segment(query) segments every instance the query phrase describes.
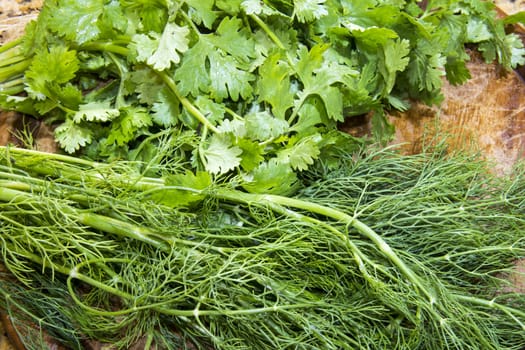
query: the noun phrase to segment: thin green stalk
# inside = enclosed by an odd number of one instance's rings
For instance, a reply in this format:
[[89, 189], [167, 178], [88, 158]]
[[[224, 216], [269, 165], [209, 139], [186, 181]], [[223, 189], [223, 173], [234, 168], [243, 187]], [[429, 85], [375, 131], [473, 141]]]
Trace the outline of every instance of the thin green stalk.
[[279, 48], [282, 50], [286, 50], [285, 46], [275, 34], [266, 24], [262, 19], [255, 14], [251, 14], [250, 16], [257, 24], [268, 36], [277, 46]]
[[503, 312], [512, 318], [516, 322], [520, 325], [523, 331], [525, 331], [525, 324], [519, 320], [516, 316], [523, 317], [521, 318], [525, 319], [525, 312], [520, 310], [503, 305], [492, 300], [487, 300], [475, 297], [456, 294], [451, 294], [452, 297], [457, 300], [475, 305], [486, 307], [490, 309], [495, 309], [499, 310]]
[[20, 77], [14, 78], [8, 81], [2, 82], [4, 83], [0, 83], [0, 92], [7, 94], [6, 92], [7, 88], [9, 88], [22, 87], [23, 89], [24, 80], [23, 76], [20, 75]]
[[[0, 151], [4, 152], [7, 158], [9, 156], [9, 152], [12, 152], [33, 157], [43, 157], [50, 160], [57, 160], [64, 163], [69, 164], [75, 164], [93, 168], [97, 168], [99, 165], [99, 163], [76, 157], [65, 155], [58, 153], [48, 153], [40, 151], [30, 149], [20, 148], [15, 148], [11, 146], [0, 146]], [[50, 172], [47, 174], [51, 174], [54, 172]]]
[[18, 37], [20, 38], [15, 39], [3, 44], [4, 45], [0, 45], [0, 54], [1, 54], [21, 44], [22, 43], [24, 38], [22, 37]]
[[0, 82], [3, 82], [11, 79], [23, 73], [30, 66], [31, 62], [30, 60], [24, 60], [19, 62], [5, 67], [1, 67], [0, 70]]
[[280, 49], [286, 52], [286, 56], [288, 63], [291, 67], [295, 67], [295, 64], [290, 56], [289, 52], [288, 51], [282, 42], [278, 37], [261, 18], [255, 14], [251, 14], [250, 16], [257, 24], [268, 36], [277, 46]]
[[24, 86], [19, 84], [18, 84], [11, 87], [7, 87], [7, 88], [0, 86], [0, 95], [4, 95], [11, 96], [16, 95], [24, 91]]
[[196, 107], [185, 97], [180, 94], [177, 87], [175, 82], [167, 73], [154, 71], [159, 75], [182, 105], [186, 108], [186, 110], [202, 124], [210, 130], [215, 133], [219, 133], [219, 131], [204, 115], [200, 110]]
[[123, 40], [122, 42], [113, 41], [105, 42], [91, 42], [87, 44], [81, 45], [81, 49], [89, 51], [111, 52], [117, 54], [124, 56], [129, 56], [129, 49], [119, 44], [125, 44], [125, 45], [129, 44], [129, 41], [127, 42]]
[[[122, 237], [128, 237], [149, 244], [158, 249], [168, 251], [171, 249], [167, 242], [157, 238], [155, 233], [145, 228], [99, 214], [84, 212], [75, 208], [63, 206], [62, 209], [64, 213], [69, 214], [76, 218], [80, 223], [105, 232], [118, 235]], [[0, 189], [0, 201], [18, 204], [23, 204], [34, 200], [34, 195], [4, 187]]]
[[[111, 169], [111, 165], [96, 162], [76, 157], [55, 153], [48, 153], [30, 149], [16, 148], [9, 146], [0, 146], [0, 155], [9, 165], [10, 159], [10, 153], [26, 156], [30, 159], [30, 163], [24, 164], [24, 159], [18, 159], [17, 166], [19, 169], [23, 168], [30, 172], [48, 176], [53, 176], [81, 182], [89, 180], [95, 183], [107, 180], [107, 174], [101, 175], [105, 170]], [[158, 178], [144, 177], [137, 176], [129, 186], [133, 187], [135, 190], [144, 191], [163, 185], [164, 181]], [[23, 180], [19, 177], [18, 180]]]
[[[427, 288], [423, 282], [412, 270], [392, 249], [385, 240], [384, 240], [374, 231], [368, 226], [356, 218], [334, 209], [311, 202], [293, 198], [275, 195], [257, 194], [251, 194], [233, 190], [216, 189], [213, 195], [219, 198], [231, 201], [242, 202], [249, 204], [265, 205], [271, 207], [277, 204], [286, 207], [292, 207], [334, 219], [337, 221], [353, 227], [361, 234], [372, 241], [386, 257], [394, 263], [406, 277], [412, 283], [419, 288], [421, 292], [425, 294], [431, 304], [435, 304], [437, 297]], [[284, 214], [287, 211], [283, 210]]]
[[[19, 54], [18, 50], [12, 53], [12, 55], [6, 55], [0, 56], [1, 61], [0, 62], [0, 69], [2, 68], [11, 66], [17, 63], [25, 61], [25, 62], [29, 62], [31, 61], [24, 56]], [[4, 56], [8, 56], [9, 57], [4, 57]]]

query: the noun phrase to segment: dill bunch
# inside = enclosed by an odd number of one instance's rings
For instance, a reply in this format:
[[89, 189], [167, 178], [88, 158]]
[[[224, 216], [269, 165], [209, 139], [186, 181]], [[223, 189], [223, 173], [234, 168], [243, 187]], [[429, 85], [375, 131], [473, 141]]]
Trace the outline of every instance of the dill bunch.
[[[236, 179], [216, 179], [205, 186], [176, 185], [172, 177], [189, 175], [173, 163], [162, 177], [145, 177], [145, 172], [163, 172], [159, 163], [149, 170], [128, 162], [102, 164], [71, 157], [3, 147], [0, 174], [0, 219], [3, 262], [16, 278], [13, 285], [0, 288], [4, 307], [14, 316], [38, 325], [69, 346], [80, 350], [85, 339], [98, 339], [122, 350], [138, 343], [165, 349], [191, 348], [242, 349], [290, 348], [313, 349], [521, 349], [525, 344], [524, 296], [513, 292], [506, 278], [516, 260], [525, 257], [523, 167], [505, 179], [491, 176], [483, 160], [464, 154], [448, 154], [442, 149], [405, 157], [386, 149], [340, 153], [338, 165], [318, 163], [301, 173], [299, 188], [293, 197], [238, 191]], [[53, 305], [55, 318], [47, 315], [44, 305]], [[174, 202], [173, 197], [185, 195], [192, 200]]]

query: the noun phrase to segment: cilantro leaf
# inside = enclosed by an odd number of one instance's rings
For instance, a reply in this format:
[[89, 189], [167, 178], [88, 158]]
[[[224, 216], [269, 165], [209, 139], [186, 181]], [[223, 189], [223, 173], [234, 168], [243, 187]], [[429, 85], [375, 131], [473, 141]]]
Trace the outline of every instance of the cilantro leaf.
[[272, 194], [289, 195], [295, 191], [297, 187], [297, 176], [290, 166], [289, 164], [280, 162], [274, 158], [273, 158], [266, 162], [263, 163], [252, 171], [243, 175], [244, 182], [242, 186], [246, 191], [254, 193], [265, 193]]
[[235, 57], [241, 62], [248, 62], [251, 58], [255, 57], [255, 43], [246, 28], [242, 25], [242, 21], [238, 18], [232, 17], [233, 18], [225, 17], [218, 26], [214, 35], [209, 38], [213, 42], [214, 46]]
[[241, 6], [245, 13], [249, 15], [252, 14], [261, 15], [259, 14], [270, 15], [277, 15], [280, 13], [274, 9], [270, 7], [262, 1], [260, 0], [244, 0], [241, 5]]
[[185, 0], [185, 3], [189, 5], [194, 11], [190, 11], [190, 18], [192, 18], [197, 25], [203, 23], [206, 28], [211, 29], [214, 23], [218, 16], [216, 12], [213, 10], [214, 0]]
[[244, 99], [249, 99], [252, 94], [253, 90], [251, 83], [255, 78], [252, 74], [240, 68], [237, 62], [232, 56], [222, 54], [218, 51], [208, 53], [209, 63], [209, 74], [211, 82], [210, 89], [210, 96], [218, 102], [220, 102], [229, 97], [234, 101], [238, 101], [241, 96]]
[[420, 91], [436, 92], [442, 87], [442, 77], [446, 74], [445, 69], [446, 58], [441, 53], [437, 52], [433, 46], [435, 42], [420, 41], [418, 47], [415, 48], [411, 54], [412, 58], [407, 68], [406, 72], [409, 81], [411, 85]]
[[64, 46], [54, 46], [48, 49], [42, 49], [38, 50], [31, 64], [26, 73], [27, 90], [32, 97], [41, 100], [52, 95], [49, 89], [49, 84], [62, 84], [67, 82], [74, 78], [79, 68], [79, 62], [76, 51], [70, 50]]
[[268, 102], [272, 107], [272, 112], [279, 118], [285, 119], [286, 111], [294, 105], [294, 93], [291, 84], [290, 78], [293, 73], [293, 71], [284, 60], [281, 53], [274, 53], [268, 57], [265, 61], [259, 68], [260, 77], [257, 82], [257, 87], [256, 91], [259, 102]]
[[256, 112], [248, 114], [245, 118], [246, 136], [253, 140], [265, 141], [271, 139], [276, 138], [284, 134], [289, 128], [289, 123], [285, 120], [276, 118], [267, 112], [263, 111], [261, 112]]
[[147, 35], [143, 34], [136, 34], [133, 39], [134, 43], [133, 47], [137, 50], [137, 60], [140, 62], [145, 62], [156, 70], [161, 71], [169, 68], [172, 63], [176, 64], [180, 62], [180, 54], [188, 50], [189, 38], [188, 40], [189, 29], [173, 23], [167, 23], [162, 34], [151, 32]]
[[73, 153], [83, 147], [92, 142], [93, 132], [90, 127], [83, 124], [75, 123], [72, 119], [68, 118], [64, 122], [55, 129], [55, 138], [62, 148], [68, 153]]
[[167, 89], [162, 83], [161, 78], [154, 71], [146, 67], [134, 71], [130, 74], [129, 81], [126, 83], [130, 84], [129, 89], [137, 94], [140, 102], [152, 105], [157, 102], [163, 97], [160, 96], [167, 94]]
[[237, 137], [245, 138], [247, 131], [245, 120], [233, 119], [234, 120], [224, 119], [218, 127], [219, 132], [222, 133], [231, 133]]
[[99, 36], [100, 30], [97, 24], [99, 18], [103, 12], [105, 7], [104, 0], [62, 0], [52, 2], [51, 15], [49, 19], [51, 27], [60, 35], [71, 41], [82, 44], [95, 39]]
[[333, 74], [327, 74], [324, 69], [316, 70], [322, 66], [324, 60], [323, 53], [328, 47], [325, 45], [316, 45], [310, 51], [306, 51], [303, 47], [299, 51], [299, 60], [297, 64], [297, 72], [304, 86], [303, 90], [297, 93], [298, 98], [295, 103], [295, 108], [301, 108], [309, 97], [317, 97], [321, 99], [327, 114], [331, 119], [343, 121], [343, 96], [342, 91], [338, 88], [331, 86], [335, 81], [326, 78], [328, 77], [332, 78]]
[[505, 37], [504, 43], [507, 47], [510, 53], [510, 67], [515, 68], [521, 65], [525, 65], [525, 51], [523, 42], [518, 35], [514, 34], [510, 34]]
[[212, 100], [208, 98], [203, 95], [196, 97], [195, 103], [196, 107], [200, 110], [211, 123], [217, 123], [223, 119], [226, 112], [226, 107], [222, 104], [216, 103]]
[[488, 27], [486, 23], [480, 18], [474, 17], [469, 20], [467, 25], [466, 32], [466, 37], [468, 41], [473, 43], [477, 43], [485, 41], [490, 40], [493, 36]]
[[185, 96], [190, 94], [196, 97], [203, 93], [207, 92], [211, 83], [211, 79], [207, 69], [207, 65], [208, 53], [214, 50], [213, 46], [210, 42], [201, 39], [191, 48], [185, 53], [181, 64], [177, 69], [174, 76], [181, 94]]
[[451, 85], [459, 85], [464, 83], [471, 78], [471, 74], [466, 65], [465, 61], [454, 57], [447, 57], [447, 60], [445, 66], [447, 80], [449, 81]]
[[133, 51], [136, 51], [136, 55], [135, 59], [139, 62], [146, 62], [154, 53], [158, 46], [158, 40], [160, 36], [158, 33], [152, 32], [149, 35], [145, 34], [137, 34], [133, 36], [132, 41], [129, 46]]
[[396, 81], [397, 73], [405, 70], [409, 62], [410, 44], [408, 40], [405, 39], [401, 40], [388, 40], [383, 46], [383, 54], [380, 58], [381, 62], [379, 66], [379, 71], [384, 79], [385, 85], [382, 92], [382, 96], [387, 96], [392, 90]]
[[128, 107], [120, 113], [120, 116], [111, 123], [111, 128], [106, 143], [109, 144], [116, 144], [120, 146], [126, 145], [130, 141], [134, 139], [141, 129], [145, 128], [152, 125], [152, 118], [145, 108], [137, 107]]
[[202, 155], [205, 159], [205, 166], [206, 170], [213, 174], [224, 174], [240, 165], [241, 159], [239, 156], [243, 153], [239, 147], [232, 145], [230, 138], [227, 135], [215, 134], [211, 138], [208, 146], [202, 153]]
[[80, 105], [78, 111], [74, 114], [73, 119], [74, 123], [79, 123], [82, 121], [87, 121], [106, 122], [111, 120], [115, 118], [120, 114], [119, 110], [111, 107], [110, 101], [104, 101], [100, 102], [89, 102], [85, 104]]
[[324, 16], [328, 14], [328, 11], [324, 4], [326, 0], [295, 0], [294, 3], [293, 17], [297, 18], [299, 22], [310, 22], [316, 19], [319, 19]]
[[236, 138], [235, 145], [239, 147], [242, 151], [240, 164], [243, 169], [248, 172], [254, 169], [261, 164], [264, 160], [264, 146], [254, 141], [243, 138]]
[[318, 145], [322, 140], [322, 136], [319, 134], [314, 134], [309, 136], [290, 140], [289, 145], [278, 152], [277, 159], [279, 161], [290, 165], [292, 169], [300, 171], [306, 170], [309, 166], [313, 164], [315, 159], [317, 159], [320, 153]]
[[179, 101], [171, 96], [171, 95], [168, 91], [164, 91], [164, 93], [159, 94], [157, 100], [152, 107], [152, 119], [155, 124], [165, 127], [169, 127], [177, 124], [178, 118], [181, 114]]

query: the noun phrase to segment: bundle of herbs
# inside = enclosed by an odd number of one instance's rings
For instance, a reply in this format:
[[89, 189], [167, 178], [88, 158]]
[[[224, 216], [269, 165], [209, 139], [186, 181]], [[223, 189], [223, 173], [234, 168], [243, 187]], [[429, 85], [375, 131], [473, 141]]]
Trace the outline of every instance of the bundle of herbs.
[[[336, 167], [319, 162], [312, 169], [301, 173], [300, 188], [294, 197], [240, 192], [231, 181], [209, 183], [206, 187], [170, 185], [170, 178], [149, 178], [136, 171], [135, 163], [100, 164], [74, 158], [16, 149], [3, 148], [0, 188], [3, 260], [18, 282], [1, 286], [5, 306], [17, 324], [37, 324], [71, 348], [82, 348], [84, 339], [97, 339], [125, 349], [142, 339], [146, 345], [175, 349], [187, 347], [229, 349], [297, 348], [302, 349], [521, 349], [525, 344], [525, 295], [515, 294], [506, 278], [512, 271], [513, 262], [525, 256], [523, 169], [508, 179], [497, 179], [489, 175], [485, 164], [474, 157], [436, 152], [404, 157], [388, 150], [341, 153]], [[191, 209], [166, 205], [165, 198], [188, 196], [194, 199]], [[170, 177], [187, 176], [182, 167], [178, 172], [172, 168]]]
[[385, 117], [385, 109], [408, 109], [410, 99], [440, 103], [442, 78], [459, 85], [469, 78], [465, 45], [474, 45], [489, 63], [496, 59], [507, 70], [525, 61], [520, 38], [505, 32], [505, 24], [521, 19], [496, 20], [493, 3], [482, 1], [404, 1], [296, 0], [257, 1], [49, 0], [21, 39], [0, 47], [0, 107], [36, 116], [51, 125], [63, 152], [55, 155], [8, 147], [0, 149], [0, 237], [2, 258], [11, 275], [0, 287], [4, 308], [10, 312], [27, 347], [42, 348], [45, 340], [30, 330], [34, 326], [70, 348], [83, 348], [91, 338], [125, 349], [137, 344], [167, 348], [267, 349], [272, 348], [327, 349], [521, 349], [525, 344], [524, 296], [514, 293], [506, 279], [515, 261], [525, 256], [523, 233], [523, 169], [503, 180], [492, 177], [481, 160], [462, 154], [448, 154], [443, 146], [416, 156], [400, 156], [338, 131], [338, 124], [356, 115], [371, 114], [374, 140], [386, 141], [392, 131]]

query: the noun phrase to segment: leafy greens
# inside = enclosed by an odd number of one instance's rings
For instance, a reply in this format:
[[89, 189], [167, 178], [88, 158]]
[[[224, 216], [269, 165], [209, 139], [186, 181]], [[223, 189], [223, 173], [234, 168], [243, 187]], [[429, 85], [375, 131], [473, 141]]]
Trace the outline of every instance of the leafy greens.
[[[2, 261], [18, 279], [6, 278], [0, 285], [0, 305], [9, 312], [18, 330], [35, 323], [72, 349], [82, 349], [83, 339], [97, 339], [111, 344], [111, 348], [128, 349], [144, 341], [144, 348], [255, 349], [281, 348], [312, 349], [521, 349], [525, 344], [525, 295], [516, 293], [508, 279], [516, 259], [524, 259], [525, 170], [522, 165], [510, 179], [495, 179], [479, 159], [462, 154], [448, 154], [442, 150], [405, 157], [383, 149], [340, 154], [337, 168], [319, 162], [299, 174], [301, 186], [293, 197], [237, 191], [233, 182], [213, 182], [208, 172], [192, 174], [174, 164], [169, 176], [150, 178], [136, 172], [134, 164], [126, 162], [96, 163], [73, 157], [12, 148], [0, 148], [0, 210]], [[27, 345], [41, 335], [40, 328], [21, 332]]]
[[67, 155], [0, 147], [0, 255], [11, 276], [2, 279], [0, 306], [9, 312], [29, 348], [42, 349], [40, 330], [22, 329], [36, 323], [56, 340], [75, 350], [85, 347], [85, 339], [97, 339], [123, 350], [143, 343], [144, 348], [255, 349], [518, 349], [524, 347], [524, 295], [515, 293], [507, 278], [516, 260], [524, 258], [524, 168], [504, 180], [493, 178], [480, 160], [461, 154], [450, 154], [440, 148], [407, 158], [384, 149], [379, 151], [337, 129], [340, 123], [359, 114], [372, 114], [373, 136], [383, 142], [393, 132], [384, 115], [389, 108], [408, 109], [410, 99], [439, 104], [443, 79], [459, 85], [468, 79], [466, 43], [475, 45], [488, 63], [497, 60], [506, 70], [524, 62], [524, 47], [515, 35], [505, 33], [505, 21], [495, 19], [494, 4], [486, 1], [418, 1], [284, 0], [47, 0], [37, 20], [28, 25], [24, 38], [0, 47], [0, 107], [34, 115], [53, 125], [57, 140]]
[[487, 61], [498, 60], [507, 70], [525, 62], [523, 46], [516, 35], [504, 33], [504, 21], [495, 19], [494, 4], [484, 1], [430, 1], [424, 6], [415, 1], [283, 0], [187, 1], [48, 0], [36, 21], [31, 23], [20, 42], [0, 48], [0, 73], [0, 108], [17, 110], [43, 118], [54, 125], [56, 140], [66, 152], [101, 160], [105, 159], [150, 160], [159, 139], [152, 136], [166, 131], [196, 134], [198, 144], [188, 145], [185, 158], [191, 160], [187, 168], [193, 172], [206, 171], [214, 175], [240, 174], [246, 190], [264, 192], [274, 188], [264, 174], [279, 174], [279, 191], [292, 191], [298, 172], [306, 170], [321, 156], [327, 161], [335, 149], [352, 142], [349, 136], [337, 132], [338, 123], [356, 115], [371, 114], [374, 138], [385, 141], [392, 135], [392, 128], [385, 119], [385, 109], [407, 109], [412, 98], [430, 103], [440, 103], [443, 76], [458, 85], [471, 77], [464, 63], [469, 59], [464, 44], [476, 44]]

